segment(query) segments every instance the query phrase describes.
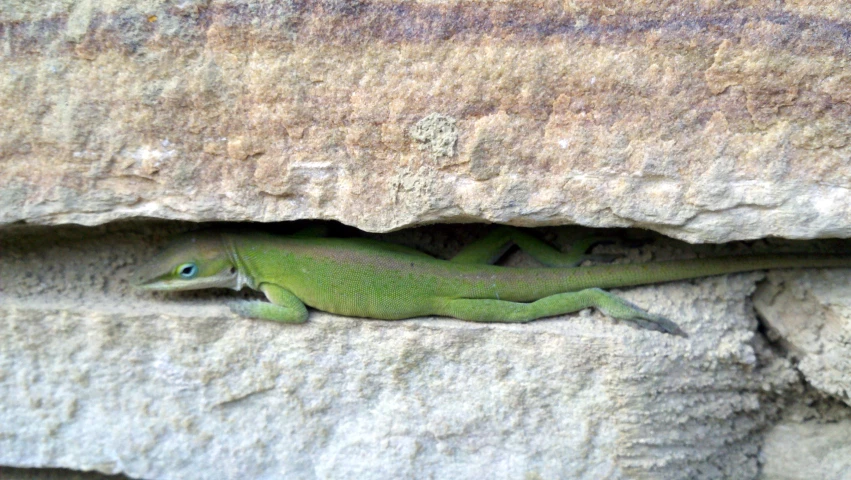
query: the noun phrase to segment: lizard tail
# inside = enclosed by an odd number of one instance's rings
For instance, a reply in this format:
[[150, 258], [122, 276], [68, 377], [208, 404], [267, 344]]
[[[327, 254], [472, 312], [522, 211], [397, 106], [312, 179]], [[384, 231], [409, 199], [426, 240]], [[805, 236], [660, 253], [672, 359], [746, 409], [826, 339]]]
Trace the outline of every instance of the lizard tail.
[[851, 256], [816, 254], [769, 254], [758, 255], [727, 256], [697, 259], [664, 261], [641, 264], [626, 264], [595, 266], [576, 269], [570, 281], [571, 286], [583, 285], [579, 288], [612, 288], [661, 283], [710, 276], [769, 269], [808, 268], [833, 268], [840, 267], [851, 268]]

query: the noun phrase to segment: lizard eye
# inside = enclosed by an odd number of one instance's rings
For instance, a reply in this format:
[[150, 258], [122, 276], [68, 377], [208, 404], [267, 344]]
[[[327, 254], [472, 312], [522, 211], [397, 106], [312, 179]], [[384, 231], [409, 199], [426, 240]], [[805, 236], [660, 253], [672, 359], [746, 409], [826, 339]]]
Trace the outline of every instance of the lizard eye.
[[177, 269], [177, 272], [180, 277], [187, 279], [193, 278], [198, 274], [198, 270], [197, 266], [193, 263], [188, 263], [180, 265]]

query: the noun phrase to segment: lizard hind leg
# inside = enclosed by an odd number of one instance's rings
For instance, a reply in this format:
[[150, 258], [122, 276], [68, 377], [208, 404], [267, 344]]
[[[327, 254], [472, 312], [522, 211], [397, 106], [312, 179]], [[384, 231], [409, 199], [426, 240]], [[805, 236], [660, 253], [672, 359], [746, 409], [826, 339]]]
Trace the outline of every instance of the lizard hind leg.
[[551, 245], [522, 230], [506, 226], [499, 226], [490, 231], [487, 235], [466, 246], [450, 260], [455, 263], [476, 264], [493, 264], [503, 256], [512, 245], [516, 245], [524, 252], [545, 266], [554, 267], [571, 267], [579, 265], [582, 261], [587, 260], [609, 262], [618, 257], [614, 255], [593, 255], [588, 253], [595, 245], [603, 243], [616, 243], [619, 239], [608, 237], [591, 236], [577, 239], [568, 252], [563, 252]]
[[630, 321], [643, 328], [685, 337], [688, 337], [676, 324], [665, 318], [648, 312], [608, 292], [595, 288], [551, 295], [530, 303], [515, 302], [491, 299], [448, 299], [442, 306], [437, 314], [456, 318], [467, 321], [497, 323], [523, 323], [537, 319], [574, 312], [590, 307], [594, 307], [606, 314], [620, 320]]

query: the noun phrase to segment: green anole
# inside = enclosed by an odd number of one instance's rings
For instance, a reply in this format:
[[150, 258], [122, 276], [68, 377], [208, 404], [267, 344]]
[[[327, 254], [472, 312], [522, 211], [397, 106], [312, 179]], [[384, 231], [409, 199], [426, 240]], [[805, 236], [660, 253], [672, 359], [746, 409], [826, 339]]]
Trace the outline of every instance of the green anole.
[[[585, 251], [600, 240], [589, 237], [565, 253], [520, 230], [502, 226], [466, 248], [450, 260], [437, 259], [412, 248], [366, 239], [343, 239], [312, 237], [304, 235], [278, 236], [257, 232], [247, 233], [204, 232], [187, 234], [143, 267], [135, 282], [140, 289], [170, 291], [225, 287], [238, 290], [246, 286], [263, 292], [270, 302], [242, 300], [229, 303], [230, 308], [240, 316], [290, 323], [304, 323], [309, 315], [306, 306], [341, 315], [390, 320], [435, 315], [477, 322], [525, 322], [593, 307], [614, 318], [633, 322], [642, 327], [682, 336], [687, 336], [674, 322], [644, 310], [603, 290], [763, 269], [817, 267], [851, 267], [851, 257], [814, 254], [784, 254], [735, 256], [647, 263], [577, 266], [585, 257]], [[513, 243], [547, 267], [535, 268], [515, 268], [492, 265]]]

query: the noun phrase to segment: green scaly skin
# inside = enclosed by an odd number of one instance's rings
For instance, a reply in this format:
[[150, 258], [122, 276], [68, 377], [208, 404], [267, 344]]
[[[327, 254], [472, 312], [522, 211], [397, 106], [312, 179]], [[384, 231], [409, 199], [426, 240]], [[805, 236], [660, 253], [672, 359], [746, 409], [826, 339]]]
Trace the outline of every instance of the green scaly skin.
[[[313, 238], [301, 235], [283, 237], [260, 233], [195, 233], [185, 236], [145, 266], [135, 280], [141, 289], [171, 291], [221, 287], [238, 290], [246, 286], [263, 292], [270, 301], [237, 301], [228, 305], [240, 316], [290, 323], [305, 323], [309, 314], [305, 306], [341, 315], [389, 320], [435, 315], [477, 322], [525, 322], [593, 307], [614, 318], [633, 322], [644, 328], [686, 336], [675, 323], [631, 304], [602, 289], [659, 283], [715, 275], [774, 268], [851, 267], [851, 257], [811, 254], [735, 256], [649, 263], [572, 267], [586, 258], [584, 251], [605, 238], [589, 238], [565, 254], [522, 231], [502, 226], [449, 260], [437, 259], [413, 249], [366, 239]], [[511, 268], [492, 265], [513, 243], [548, 267], [538, 268]]]

